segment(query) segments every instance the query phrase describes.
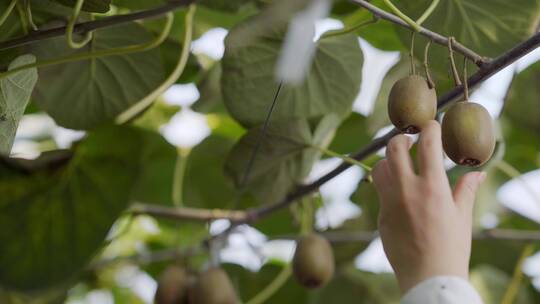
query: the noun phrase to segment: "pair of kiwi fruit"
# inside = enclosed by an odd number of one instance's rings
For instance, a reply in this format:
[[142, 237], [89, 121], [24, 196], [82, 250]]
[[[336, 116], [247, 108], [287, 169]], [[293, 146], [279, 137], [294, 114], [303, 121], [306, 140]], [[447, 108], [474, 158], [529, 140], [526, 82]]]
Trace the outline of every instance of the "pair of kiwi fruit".
[[293, 274], [296, 280], [303, 286], [310, 289], [319, 288], [327, 284], [333, 276], [334, 272], [334, 258], [331, 246], [327, 239], [317, 234], [312, 233], [304, 236], [297, 241], [297, 245], [292, 263], [293, 269]]
[[155, 304], [237, 304], [239, 301], [234, 288], [226, 272], [221, 268], [217, 267], [213, 267], [200, 274], [196, 279], [192, 276], [182, 267], [175, 265], [171, 265], [164, 270], [159, 279], [158, 286], [155, 297]]
[[[495, 134], [492, 119], [487, 110], [480, 104], [463, 100], [452, 105], [445, 114], [441, 125], [443, 148], [448, 157], [458, 165], [476, 167], [484, 164], [491, 158], [495, 147]], [[418, 75], [410, 75], [397, 81], [391, 89], [388, 102], [388, 112], [390, 119], [396, 128], [405, 133], [414, 134], [420, 132], [421, 128], [427, 121], [435, 119], [437, 111], [437, 99], [435, 89], [430, 87], [426, 79]]]

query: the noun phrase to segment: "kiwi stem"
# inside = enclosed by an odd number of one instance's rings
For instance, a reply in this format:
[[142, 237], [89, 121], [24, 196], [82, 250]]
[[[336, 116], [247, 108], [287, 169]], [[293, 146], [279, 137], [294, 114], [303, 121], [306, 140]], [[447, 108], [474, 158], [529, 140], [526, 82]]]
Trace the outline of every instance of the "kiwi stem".
[[521, 175], [521, 173], [513, 166], [507, 162], [503, 160], [501, 160], [496, 163], [495, 167], [503, 173], [505, 174], [509, 177], [515, 179], [520, 182], [523, 187], [536, 202], [539, 206], [540, 204], [540, 198], [536, 193], [534, 189], [525, 181]]
[[368, 25], [376, 23], [381, 19], [373, 14], [372, 19], [371, 19], [349, 27], [338, 30], [326, 32], [326, 33], [322, 35], [320, 39], [344, 35], [355, 31]]
[[458, 86], [462, 85], [456, 66], [454, 58], [453, 49], [452, 45], [454, 44], [455, 38], [453, 37], [449, 37], [448, 40], [448, 45], [449, 59], [451, 66], [452, 75], [454, 80], [455, 85]]
[[432, 79], [429, 68], [428, 59], [429, 49], [431, 45], [432, 41], [433, 40], [428, 40], [424, 50], [424, 61], [423, 63], [427, 80], [428, 84], [428, 87], [431, 89], [435, 88], [435, 84]]
[[259, 304], [264, 303], [284, 285], [292, 274], [292, 268], [290, 263], [285, 265], [278, 275], [274, 278], [275, 279], [271, 282], [262, 290], [252, 298], [245, 303], [248, 304]]
[[358, 166], [367, 171], [369, 172], [373, 171], [371, 167], [355, 159], [348, 156], [343, 155], [325, 148], [314, 145], [311, 145], [311, 147], [316, 149], [325, 154], [332, 157], [336, 157], [341, 159], [349, 164]]
[[410, 50], [409, 54], [410, 60], [411, 69], [410, 71], [411, 75], [415, 75], [416, 74], [414, 58], [414, 44], [415, 32], [412, 32], [411, 37]]
[[172, 13], [166, 14], [167, 22], [159, 36], [155, 39], [146, 43], [118, 48], [112, 49], [107, 49], [84, 53], [78, 53], [63, 57], [40, 61], [20, 66], [4, 72], [0, 74], [0, 80], [21, 71], [33, 68], [39, 68], [61, 64], [91, 59], [128, 54], [133, 53], [140, 52], [152, 49], [160, 45], [167, 37], [171, 29], [174, 17]]
[[187, 160], [189, 154], [189, 150], [185, 150], [177, 147], [177, 155], [175, 163], [173, 179], [172, 184], [172, 201], [175, 207], [183, 207], [183, 183], [184, 179]]
[[26, 13], [22, 5], [21, 6], [21, 2], [17, 2], [16, 5], [17, 10], [19, 17], [19, 18], [23, 33], [26, 35], [28, 35], [29, 30], [26, 16]]
[[468, 80], [467, 69], [467, 59], [468, 58], [464, 57], [463, 72], [463, 77], [464, 95], [465, 101], [469, 101], [469, 96], [468, 83], [467, 78]]
[[91, 41], [93, 37], [93, 31], [86, 32], [84, 38], [79, 42], [73, 41], [73, 31], [81, 10], [85, 0], [76, 0], [76, 2], [71, 16], [66, 27], [66, 40], [69, 47], [73, 49], [79, 49], [83, 47]]
[[384, 3], [389, 7], [391, 11], [414, 29], [414, 31], [419, 32], [421, 29], [420, 25], [418, 24], [413, 20], [396, 7], [390, 0], [383, 0]]
[[18, 0], [12, 0], [6, 9], [2, 14], [0, 17], [0, 26], [5, 22], [11, 13], [13, 9], [17, 3]]
[[[196, 10], [196, 4], [191, 4], [188, 8], [184, 21], [184, 26], [185, 26], [183, 38], [183, 44], [182, 49], [175, 67], [169, 76], [156, 88], [146, 96], [135, 104], [116, 117], [115, 122], [118, 124], [123, 124], [131, 120], [148, 107], [172, 85], [176, 82], [183, 72], [188, 60], [190, 52], [193, 32], [193, 22]], [[169, 16], [173, 14], [169, 12], [167, 15], [167, 26], [172, 21]], [[167, 34], [165, 38], [169, 35]]]
[[526, 258], [532, 254], [535, 246], [531, 243], [526, 245], [523, 250], [515, 266], [512, 279], [505, 292], [502, 299], [501, 304], [509, 304], [513, 303], [519, 291], [520, 287], [523, 277], [523, 264]]
[[431, 14], [438, 5], [439, 4], [439, 0], [433, 0], [429, 7], [426, 10], [422, 15], [421, 17], [416, 20], [416, 22], [418, 25], [422, 25], [422, 24]]
[[34, 22], [33, 19], [32, 15], [31, 4], [30, 0], [25, 0], [24, 7], [25, 5], [26, 16], [29, 26], [35, 31], [39, 30], [38, 29], [38, 28]]

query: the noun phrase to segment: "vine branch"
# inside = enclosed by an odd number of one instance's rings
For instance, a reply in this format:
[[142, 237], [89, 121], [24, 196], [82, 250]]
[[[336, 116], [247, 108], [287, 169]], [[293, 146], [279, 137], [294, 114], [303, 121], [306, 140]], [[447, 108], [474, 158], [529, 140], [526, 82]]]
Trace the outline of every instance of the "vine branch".
[[[174, 0], [156, 8], [133, 13], [113, 16], [93, 21], [84, 22], [76, 24], [73, 29], [73, 33], [83, 34], [99, 29], [113, 26], [143, 19], [155, 18], [163, 15], [167, 13], [192, 4], [196, 0]], [[65, 35], [66, 31], [66, 26], [65, 26], [44, 30], [39, 30], [24, 36], [0, 42], [0, 51], [25, 45], [39, 41]]]
[[[395, 15], [389, 13], [371, 4], [367, 1], [363, 0], [349, 0], [352, 2], [368, 10], [374, 15], [378, 16], [379, 18], [387, 20], [396, 24], [416, 31], [417, 30], [399, 17]], [[454, 50], [459, 53], [468, 58], [478, 66], [481, 67], [490, 62], [489, 58], [484, 57], [476, 53], [472, 50], [464, 46], [455, 40], [453, 43]], [[420, 26], [417, 32], [422, 35], [427, 37], [434, 42], [444, 46], [448, 46], [448, 38], [437, 33]]]
[[[182, 249], [172, 248], [140, 253], [128, 256], [120, 256], [112, 258], [105, 258], [96, 261], [89, 266], [89, 270], [96, 270], [104, 268], [117, 263], [130, 262], [139, 265], [145, 265], [153, 263], [175, 260], [192, 257], [204, 253], [204, 249], [201, 245]], [[489, 229], [473, 233], [472, 237], [474, 240], [487, 241], [503, 241], [526, 242], [535, 242], [540, 241], [540, 231], [507, 229]], [[377, 231], [356, 231], [352, 232], [336, 231], [328, 231], [319, 233], [331, 243], [349, 243], [354, 242], [361, 243], [370, 242], [379, 236]], [[282, 235], [271, 239], [275, 239], [296, 240], [299, 236], [297, 235]]]

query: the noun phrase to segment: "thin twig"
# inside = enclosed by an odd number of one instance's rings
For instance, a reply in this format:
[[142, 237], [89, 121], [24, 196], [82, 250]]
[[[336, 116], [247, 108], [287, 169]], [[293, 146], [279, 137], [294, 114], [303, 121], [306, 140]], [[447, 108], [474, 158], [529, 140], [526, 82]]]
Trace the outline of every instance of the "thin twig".
[[424, 60], [423, 64], [429, 88], [431, 89], [435, 88], [435, 84], [432, 78], [430, 73], [428, 61], [429, 59], [429, 49], [431, 45], [432, 41], [433, 40], [428, 40], [428, 42], [425, 47], [424, 52]]
[[454, 37], [450, 37], [448, 40], [448, 46], [447, 44], [448, 50], [448, 57], [450, 64], [451, 72], [456, 86], [461, 86], [462, 84], [459, 74], [457, 70], [454, 58], [453, 47], [453, 43], [454, 45], [455, 41]]
[[411, 38], [409, 55], [410, 63], [410, 71], [411, 75], [415, 75], [416, 73], [416, 69], [414, 55], [414, 46], [415, 36], [416, 32], [413, 31], [411, 34]]
[[136, 203], [127, 211], [134, 215], [139, 215], [144, 214], [162, 218], [166, 218], [176, 220], [210, 221], [220, 219], [227, 219], [233, 221], [242, 221], [248, 219], [248, 214], [246, 211], [238, 210], [206, 209], [183, 207], [168, 207], [151, 204]]
[[[94, 21], [90, 21], [76, 24], [74, 27], [73, 33], [84, 34], [90, 31], [113, 26], [143, 19], [155, 18], [163, 15], [167, 13], [187, 6], [196, 0], [177, 0], [168, 2], [168, 3], [156, 8], [133, 13], [108, 17]], [[0, 51], [3, 50], [21, 46], [43, 40], [65, 35], [66, 30], [66, 26], [50, 29], [36, 31], [24, 36], [0, 42]]]
[[[415, 30], [411, 26], [402, 20], [398, 17], [383, 10], [377, 7], [365, 0], [349, 0], [352, 2], [368, 10], [373, 14], [381, 18], [389, 21], [404, 27], [409, 28]], [[484, 57], [476, 53], [470, 49], [462, 45], [458, 42], [454, 42], [454, 47], [455, 51], [467, 57], [478, 66], [482, 66], [486, 64], [490, 61], [489, 58]], [[448, 44], [448, 38], [425, 28], [421, 27], [418, 33], [429, 38], [430, 39], [439, 44], [445, 46]]]

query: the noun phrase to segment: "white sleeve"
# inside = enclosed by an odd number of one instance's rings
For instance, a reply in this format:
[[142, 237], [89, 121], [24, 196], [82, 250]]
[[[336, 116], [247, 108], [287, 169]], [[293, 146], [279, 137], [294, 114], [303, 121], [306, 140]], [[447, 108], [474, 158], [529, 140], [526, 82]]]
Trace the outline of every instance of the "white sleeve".
[[482, 304], [483, 302], [479, 294], [469, 282], [459, 277], [445, 276], [436, 276], [421, 282], [407, 292], [401, 300], [401, 304], [460, 304], [464, 303], [471, 304]]

